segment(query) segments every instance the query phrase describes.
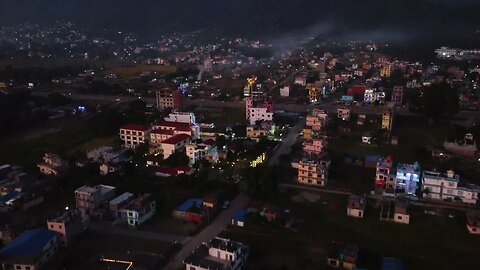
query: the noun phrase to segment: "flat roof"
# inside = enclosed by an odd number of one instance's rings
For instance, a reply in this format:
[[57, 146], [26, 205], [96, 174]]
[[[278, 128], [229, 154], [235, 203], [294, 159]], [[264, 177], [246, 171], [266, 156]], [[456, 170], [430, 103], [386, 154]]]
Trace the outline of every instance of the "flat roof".
[[113, 199], [109, 202], [110, 204], [117, 205], [129, 199], [134, 196], [134, 194], [127, 192], [124, 193]]

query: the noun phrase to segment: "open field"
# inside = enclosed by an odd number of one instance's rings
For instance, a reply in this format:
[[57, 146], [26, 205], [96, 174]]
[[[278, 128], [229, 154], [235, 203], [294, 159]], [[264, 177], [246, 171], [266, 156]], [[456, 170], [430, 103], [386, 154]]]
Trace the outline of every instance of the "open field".
[[128, 79], [138, 78], [141, 73], [145, 71], [155, 72], [162, 74], [171, 74], [176, 72], [177, 66], [172, 66], [154, 65], [136, 64], [138, 65], [126, 66], [113, 66], [108, 68], [103, 71], [104, 74], [108, 74], [112, 73], [117, 75], [123, 78]]
[[[443, 211], [440, 216], [430, 216], [425, 214], [419, 209], [412, 209], [410, 225], [399, 224], [379, 220], [379, 209], [374, 207], [374, 201], [369, 201], [366, 211], [366, 216], [362, 219], [351, 218], [346, 216], [346, 207], [347, 197], [339, 195], [325, 195], [321, 194], [318, 202], [293, 202], [285, 196], [274, 201], [274, 205], [282, 206], [291, 210], [295, 218], [294, 230], [288, 230], [276, 225], [264, 222], [261, 218], [249, 216], [245, 228], [232, 227], [223, 234], [248, 244], [251, 248], [251, 259], [248, 263], [251, 269], [258, 269], [287, 267], [287, 269], [324, 269], [326, 261], [326, 251], [331, 241], [341, 241], [359, 244], [360, 248], [377, 255], [399, 257], [405, 261], [408, 269], [474, 269], [477, 265], [475, 256], [480, 250], [480, 238], [468, 234], [465, 225], [465, 219], [463, 213], [453, 211], [449, 212]], [[449, 218], [450, 213], [454, 218]]]

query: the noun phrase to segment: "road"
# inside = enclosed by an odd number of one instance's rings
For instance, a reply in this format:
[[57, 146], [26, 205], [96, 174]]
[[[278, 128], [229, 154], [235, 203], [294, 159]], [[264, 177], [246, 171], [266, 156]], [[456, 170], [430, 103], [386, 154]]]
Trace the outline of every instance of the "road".
[[281, 144], [270, 158], [268, 161], [268, 165], [277, 165], [279, 160], [279, 158], [282, 154], [286, 154], [290, 153], [290, 149], [291, 147], [296, 141], [299, 134], [303, 129], [305, 125], [305, 119], [301, 119], [296, 125], [291, 128], [287, 136], [283, 139]]
[[231, 220], [238, 211], [243, 208], [247, 206], [249, 199], [246, 195], [240, 194], [231, 202], [231, 206], [226, 210], [222, 211], [214, 220], [214, 221], [205, 228], [198, 234], [190, 239], [182, 248], [177, 254], [172, 262], [165, 267], [165, 269], [179, 269], [183, 266], [183, 262], [196, 248], [198, 246], [204, 242], [208, 242], [213, 238], [219, 235], [231, 222]]
[[[329, 103], [324, 104], [274, 104], [277, 111], [303, 112], [310, 111], [316, 108], [324, 109], [327, 113], [336, 114], [339, 106]], [[71, 92], [70, 98], [77, 100], [87, 100], [96, 101], [104, 103], [113, 103], [119, 100], [123, 102], [136, 100], [140, 97], [130, 96], [95, 95], [93, 94], [80, 94], [73, 92]], [[234, 108], [241, 109], [245, 107], [244, 102], [242, 101], [227, 101], [207, 100], [197, 99], [193, 100], [187, 99], [187, 105], [192, 106], [217, 107], [220, 108]], [[381, 115], [382, 113], [382, 107], [360, 106], [351, 106], [352, 114]], [[480, 111], [461, 111], [455, 116], [461, 118], [480, 118]], [[399, 108], [395, 111], [397, 115], [414, 116], [419, 114], [410, 112], [405, 108]], [[32, 95], [46, 97], [50, 93], [44, 92], [33, 92]], [[141, 97], [141, 99], [148, 103], [153, 104], [156, 102], [154, 98], [149, 98]]]

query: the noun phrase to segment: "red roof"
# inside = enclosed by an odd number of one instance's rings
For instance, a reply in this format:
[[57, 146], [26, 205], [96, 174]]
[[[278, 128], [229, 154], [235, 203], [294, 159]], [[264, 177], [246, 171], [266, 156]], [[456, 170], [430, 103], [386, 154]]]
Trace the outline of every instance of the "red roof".
[[190, 138], [192, 136], [185, 134], [176, 134], [178, 135], [174, 135], [174, 136], [162, 141], [161, 143], [170, 144], [176, 144], [182, 141]]
[[140, 131], [145, 131], [149, 129], [149, 127], [145, 125], [137, 124], [128, 124], [123, 126], [119, 129], [133, 130]]
[[175, 176], [182, 173], [186, 173], [188, 174], [192, 169], [191, 167], [187, 166], [180, 166], [178, 167], [173, 167], [175, 168], [167, 167], [162, 167], [157, 170], [157, 174], [158, 173], [166, 175], [170, 175]]
[[173, 136], [174, 135], [174, 131], [172, 130], [159, 129], [155, 129], [150, 133], [154, 134], [158, 134], [171, 135]]
[[164, 121], [155, 125], [158, 127], [168, 127], [176, 129], [174, 130], [185, 131], [190, 131], [190, 125], [189, 123], [185, 123], [166, 121]]

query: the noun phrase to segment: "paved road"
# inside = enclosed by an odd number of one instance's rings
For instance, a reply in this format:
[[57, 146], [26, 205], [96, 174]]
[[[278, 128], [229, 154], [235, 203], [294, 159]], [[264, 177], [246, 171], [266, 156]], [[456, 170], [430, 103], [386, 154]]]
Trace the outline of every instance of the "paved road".
[[[333, 104], [328, 103], [326, 104], [321, 104], [317, 105], [311, 104], [306, 105], [298, 104], [275, 104], [276, 110], [281, 110], [295, 112], [303, 112], [310, 111], [316, 108], [324, 109], [327, 113], [331, 113], [335, 114], [338, 106]], [[118, 99], [123, 102], [139, 99], [138, 97], [128, 96], [95, 95], [89, 93], [88, 95], [71, 92], [70, 98], [77, 100], [91, 100], [106, 103], [114, 103]], [[244, 108], [244, 101], [226, 101], [206, 100], [196, 99], [194, 100], [187, 100], [187, 105], [226, 108]], [[351, 107], [353, 114], [357, 114], [378, 115], [382, 114], [382, 107], [360, 106]], [[462, 118], [480, 118], [480, 111], [461, 111], [455, 116]], [[404, 108], [399, 108], [397, 111], [397, 115], [405, 115], [414, 116], [419, 114], [412, 113]], [[32, 95], [37, 96], [42, 96], [46, 97], [50, 93], [42, 92], [33, 92]], [[154, 104], [156, 99], [142, 97], [141, 99], [149, 103]]]
[[291, 147], [296, 141], [299, 134], [302, 130], [305, 125], [305, 119], [301, 119], [296, 125], [291, 128], [287, 136], [282, 140], [282, 144], [278, 147], [274, 154], [272, 155], [268, 161], [269, 166], [270, 165], [277, 165], [279, 160], [279, 158], [282, 154], [286, 154], [290, 153], [290, 149]]
[[93, 223], [89, 223], [89, 227], [91, 230], [103, 233], [107, 233], [116, 234], [133, 237], [144, 239], [171, 242], [177, 241], [179, 243], [185, 243], [189, 241], [190, 237], [167, 234], [164, 234], [152, 232], [137, 230], [133, 230], [125, 228], [117, 227], [110, 225], [112, 224]]
[[231, 222], [231, 220], [238, 211], [243, 208], [247, 206], [249, 199], [246, 195], [240, 194], [231, 202], [231, 206], [226, 210], [224, 210], [216, 217], [212, 223], [205, 228], [198, 234], [190, 239], [175, 256], [175, 260], [166, 266], [165, 269], [179, 269], [183, 266], [183, 262], [189, 254], [191, 254], [196, 248], [198, 246], [204, 242], [207, 242], [221, 233]]

